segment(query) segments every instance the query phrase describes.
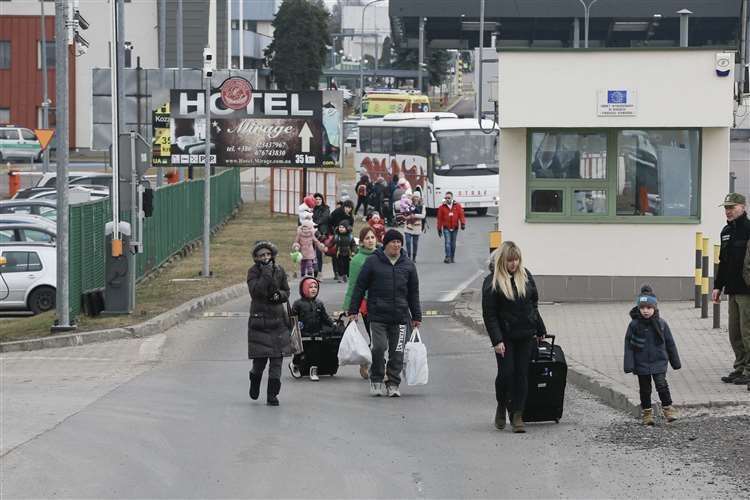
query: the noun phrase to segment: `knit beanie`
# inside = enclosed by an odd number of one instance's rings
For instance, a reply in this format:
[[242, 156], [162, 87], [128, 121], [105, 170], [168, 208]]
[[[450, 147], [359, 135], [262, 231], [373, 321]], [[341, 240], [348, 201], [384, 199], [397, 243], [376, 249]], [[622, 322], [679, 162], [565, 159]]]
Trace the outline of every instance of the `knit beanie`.
[[309, 195], [303, 198], [303, 201], [308, 207], [313, 208], [315, 207], [315, 199], [313, 196]]
[[383, 240], [383, 244], [384, 248], [390, 241], [396, 240], [400, 241], [403, 246], [404, 240], [403, 236], [401, 232], [395, 229], [389, 229], [385, 234]]
[[643, 285], [641, 288], [640, 293], [637, 299], [637, 307], [648, 305], [656, 309], [658, 304], [657, 298], [653, 291], [652, 287], [649, 285]]

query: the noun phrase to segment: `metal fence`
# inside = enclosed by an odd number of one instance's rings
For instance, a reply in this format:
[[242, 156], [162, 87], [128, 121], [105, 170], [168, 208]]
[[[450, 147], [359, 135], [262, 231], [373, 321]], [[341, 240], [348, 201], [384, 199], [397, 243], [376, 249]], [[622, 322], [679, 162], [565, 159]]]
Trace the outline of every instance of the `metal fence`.
[[[136, 268], [137, 280], [160, 265], [190, 242], [200, 238], [203, 232], [204, 180], [197, 180], [162, 186], [154, 191], [154, 215], [145, 219], [143, 231], [144, 251], [137, 255]], [[77, 317], [81, 310], [81, 298], [84, 292], [105, 287], [105, 224], [112, 219], [111, 200], [107, 198], [102, 200], [70, 206], [70, 265], [69, 269], [70, 313], [71, 318]], [[241, 202], [239, 169], [230, 169], [211, 177], [211, 226], [215, 227], [226, 219]], [[122, 213], [124, 221], [129, 219], [129, 214]]]

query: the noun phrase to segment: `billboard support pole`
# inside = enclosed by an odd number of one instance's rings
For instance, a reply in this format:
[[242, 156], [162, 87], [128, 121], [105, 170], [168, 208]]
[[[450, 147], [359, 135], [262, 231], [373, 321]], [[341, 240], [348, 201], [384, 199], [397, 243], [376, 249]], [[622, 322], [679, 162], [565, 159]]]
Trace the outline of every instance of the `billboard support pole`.
[[205, 77], [205, 131], [204, 168], [205, 172], [204, 195], [203, 232], [203, 262], [202, 275], [205, 279], [211, 277], [209, 262], [210, 262], [210, 224], [211, 202], [211, 134], [210, 111], [211, 81], [210, 77]]

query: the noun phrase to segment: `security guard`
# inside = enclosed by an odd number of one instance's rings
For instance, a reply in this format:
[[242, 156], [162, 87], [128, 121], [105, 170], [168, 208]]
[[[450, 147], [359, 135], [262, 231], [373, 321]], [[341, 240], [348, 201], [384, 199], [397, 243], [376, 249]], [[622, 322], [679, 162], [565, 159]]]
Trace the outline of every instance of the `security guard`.
[[728, 295], [729, 307], [729, 334], [730, 342], [735, 354], [734, 370], [728, 375], [720, 379], [724, 382], [740, 385], [747, 384], [750, 391], [750, 288], [743, 278], [743, 269], [750, 233], [750, 223], [746, 211], [746, 197], [738, 193], [729, 193], [720, 206], [724, 206], [727, 223], [721, 233], [720, 262], [712, 293], [713, 303], [719, 303], [722, 291]]

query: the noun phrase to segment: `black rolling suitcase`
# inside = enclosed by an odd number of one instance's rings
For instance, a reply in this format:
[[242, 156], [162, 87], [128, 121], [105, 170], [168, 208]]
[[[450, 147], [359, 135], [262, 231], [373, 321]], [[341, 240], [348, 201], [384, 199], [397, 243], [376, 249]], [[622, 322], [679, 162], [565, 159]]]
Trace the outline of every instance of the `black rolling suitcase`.
[[303, 352], [300, 356], [301, 359], [297, 365], [302, 376], [309, 376], [311, 366], [317, 366], [318, 375], [328, 375], [332, 376], [336, 374], [338, 369], [338, 351], [345, 327], [341, 318], [335, 321], [335, 328], [332, 330], [326, 330], [315, 336], [302, 336], [303, 348]]
[[559, 421], [563, 413], [564, 397], [567, 373], [567, 366], [564, 353], [560, 346], [555, 344], [555, 335], [548, 335], [544, 338], [551, 338], [551, 343], [544, 341], [539, 344], [532, 356], [529, 368], [528, 381], [529, 385], [526, 405], [523, 417], [525, 422]]

